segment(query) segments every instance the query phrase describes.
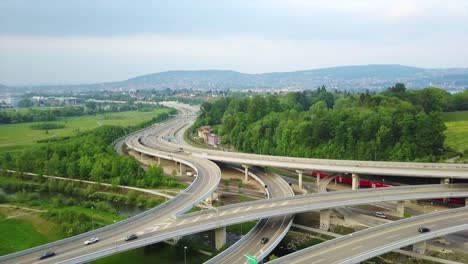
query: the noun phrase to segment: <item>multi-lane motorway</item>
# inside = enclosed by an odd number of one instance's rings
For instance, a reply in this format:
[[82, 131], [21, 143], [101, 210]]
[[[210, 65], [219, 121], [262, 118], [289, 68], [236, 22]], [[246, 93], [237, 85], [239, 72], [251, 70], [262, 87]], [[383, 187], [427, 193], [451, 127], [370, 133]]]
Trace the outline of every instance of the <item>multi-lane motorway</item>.
[[[195, 205], [199, 203], [212, 193], [220, 181], [221, 173], [218, 167], [212, 162], [205, 159], [200, 159], [193, 157], [185, 157], [181, 158], [179, 154], [161, 152], [161, 155], [166, 155], [168, 159], [178, 160], [182, 161], [196, 171], [198, 175], [194, 181], [188, 188], [166, 203], [134, 217], [118, 223], [93, 231], [63, 240], [55, 242], [27, 250], [0, 257], [0, 262], [11, 263], [33, 263], [37, 261], [39, 253], [51, 250], [55, 251], [62, 260], [79, 256], [105, 248], [115, 248], [126, 243], [122, 240], [127, 234], [138, 233], [142, 233], [146, 226], [152, 226], [156, 223], [169, 219], [176, 214], [181, 214], [189, 210]], [[88, 247], [83, 247], [83, 241], [92, 236], [101, 238], [100, 242]], [[153, 131], [163, 130], [174, 122], [180, 122], [179, 117], [177, 117], [172, 120], [152, 128]], [[54, 258], [51, 262], [55, 262], [60, 258]], [[132, 136], [140, 134], [137, 133]]]
[[[153, 156], [157, 156], [185, 164], [195, 170], [198, 176], [190, 187], [169, 202], [132, 219], [95, 231], [33, 249], [1, 257], [0, 261], [15, 263], [35, 263], [41, 252], [52, 250], [56, 252], [57, 256], [42, 262], [53, 263], [80, 263], [175, 237], [182, 236], [246, 221], [287, 215], [314, 210], [385, 201], [410, 200], [450, 197], [468, 197], [468, 185], [440, 185], [397, 187], [373, 190], [346, 191], [286, 198], [276, 198], [216, 208], [186, 215], [181, 214], [200, 202], [214, 191], [220, 179], [220, 169], [205, 157], [219, 161], [247, 164], [263, 165], [302, 169], [307, 168], [328, 171], [336, 171], [370, 173], [390, 175], [414, 175], [447, 178], [468, 178], [467, 165], [424, 164], [420, 163], [398, 163], [347, 161], [334, 161], [263, 156], [257, 155], [216, 152], [184, 146], [183, 152], [178, 145], [167, 142], [161, 137], [181, 128], [194, 118], [190, 116], [181, 116], [162, 124], [131, 135], [126, 142], [129, 147], [141, 153]], [[84, 247], [81, 242], [91, 236], [100, 236], [101, 242]], [[130, 233], [139, 233], [139, 239], [131, 242], [124, 242], [123, 237]], [[145, 137], [152, 140], [156, 139], [157, 149], [144, 145]], [[349, 249], [346, 255], [353, 255]], [[444, 214], [448, 219], [451, 214]]]
[[[292, 223], [293, 218], [290, 214], [285, 216], [271, 217], [260, 221], [252, 230], [233, 245], [205, 263], [206, 264], [222, 263], [229, 264], [242, 264], [246, 262], [245, 257], [246, 254], [253, 256], [258, 260], [261, 260], [267, 256], [277, 245], [287, 233]], [[287, 182], [277, 175], [269, 174], [254, 169], [251, 173], [260, 179], [262, 183], [268, 185], [268, 192], [271, 198], [286, 197], [290, 197], [295, 194]], [[269, 239], [267, 243], [262, 243], [261, 240], [265, 237]]]
[[[335, 239], [320, 244], [291, 254], [270, 262], [276, 264], [282, 263], [327, 264], [338, 263], [342, 264], [353, 263], [357, 263], [393, 250], [397, 249], [446, 234], [468, 229], [468, 208], [451, 209], [449, 214], [445, 211], [420, 216], [394, 222], [370, 228]], [[425, 233], [417, 232], [420, 227], [427, 227], [432, 231]]]

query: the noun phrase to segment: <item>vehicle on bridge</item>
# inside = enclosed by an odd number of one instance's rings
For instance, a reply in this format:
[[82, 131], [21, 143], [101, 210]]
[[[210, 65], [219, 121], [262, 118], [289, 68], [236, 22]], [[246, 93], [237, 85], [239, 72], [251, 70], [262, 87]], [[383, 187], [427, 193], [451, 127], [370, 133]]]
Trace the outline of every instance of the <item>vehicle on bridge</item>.
[[129, 235], [123, 240], [128, 241], [129, 241], [137, 239], [139, 237], [135, 234], [131, 234]]
[[85, 245], [90, 245], [98, 242], [99, 240], [99, 238], [97, 237], [92, 237], [94, 238], [90, 238], [90, 239], [85, 241], [84, 244]]
[[53, 251], [49, 251], [44, 253], [39, 257], [39, 260], [41, 260], [49, 258], [54, 256], [57, 254]]

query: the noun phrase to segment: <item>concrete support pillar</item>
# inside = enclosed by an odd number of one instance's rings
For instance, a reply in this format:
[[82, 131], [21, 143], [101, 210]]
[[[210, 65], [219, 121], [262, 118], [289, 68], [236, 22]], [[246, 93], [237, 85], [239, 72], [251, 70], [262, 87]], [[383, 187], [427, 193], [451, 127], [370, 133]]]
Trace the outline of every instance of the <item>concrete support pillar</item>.
[[211, 206], [213, 202], [214, 201], [219, 197], [218, 193], [215, 192], [213, 193], [205, 199], [205, 202], [209, 205]]
[[352, 190], [360, 189], [359, 188], [359, 175], [355, 173], [353, 173], [352, 176]]
[[157, 157], [158, 165], [159, 167], [161, 164], [161, 158], [159, 157]]
[[326, 209], [324, 210], [320, 210], [320, 229], [323, 230], [328, 231], [330, 224], [330, 218], [332, 210], [330, 209]]
[[249, 171], [248, 170], [250, 167], [250, 165], [242, 165], [243, 168], [244, 166], [244, 173], [245, 175], [244, 182], [247, 182], [248, 180], [248, 175]]
[[296, 171], [298, 174], [298, 185], [301, 190], [303, 187], [303, 171], [301, 170], [296, 170]]
[[450, 179], [448, 178], [442, 178], [441, 180], [440, 178], [440, 183], [443, 184], [450, 184]]
[[220, 249], [226, 244], [226, 227], [223, 227], [215, 229], [215, 248], [219, 250]]
[[465, 207], [468, 207], [468, 198], [465, 198]]
[[426, 249], [426, 241], [422, 241], [420, 242], [419, 242], [415, 244], [413, 244], [413, 252], [421, 254], [424, 254]]
[[184, 170], [183, 172], [184, 167], [182, 163], [179, 163], [179, 176], [183, 176], [183, 174]]
[[[448, 178], [442, 178], [441, 180], [440, 178], [440, 183], [443, 184], [450, 184], [450, 179]], [[447, 198], [443, 198], [443, 203], [447, 203], [448, 201], [448, 199]]]
[[405, 201], [398, 201], [396, 205], [397, 205], [396, 208], [396, 212], [398, 217], [404, 217], [404, 213], [405, 205], [404, 207]]

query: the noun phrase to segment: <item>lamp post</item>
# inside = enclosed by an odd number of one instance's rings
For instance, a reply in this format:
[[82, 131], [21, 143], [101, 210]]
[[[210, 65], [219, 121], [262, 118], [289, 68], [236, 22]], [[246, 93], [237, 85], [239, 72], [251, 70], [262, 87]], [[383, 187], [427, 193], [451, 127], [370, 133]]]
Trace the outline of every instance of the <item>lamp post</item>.
[[187, 246], [184, 246], [184, 264], [187, 264], [186, 258], [186, 254]]

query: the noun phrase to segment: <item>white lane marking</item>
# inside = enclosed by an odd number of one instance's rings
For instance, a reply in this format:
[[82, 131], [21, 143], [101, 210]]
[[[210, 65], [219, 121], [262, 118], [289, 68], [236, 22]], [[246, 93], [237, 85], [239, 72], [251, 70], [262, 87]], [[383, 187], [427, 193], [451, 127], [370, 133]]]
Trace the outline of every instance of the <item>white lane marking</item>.
[[263, 204], [259, 206], [258, 205], [258, 209], [260, 209], [266, 206], [267, 205]]
[[283, 206], [285, 205], [288, 204], [288, 201], [286, 201], [280, 204]]
[[249, 211], [252, 207], [253, 206], [249, 206], [248, 208], [243, 211]]
[[353, 252], [355, 250], [363, 247], [363, 245], [358, 246], [353, 248], [352, 249]]
[[317, 261], [310, 263], [313, 264], [318, 263], [323, 261], [326, 259], [321, 259]]
[[228, 212], [226, 211], [225, 211], [221, 213], [220, 216], [222, 216]]
[[146, 228], [147, 232], [148, 233], [157, 231], [160, 227], [161, 226], [154, 226], [156, 227], [152, 227]]
[[168, 224], [163, 228], [166, 229], [171, 225], [173, 224], [171, 223]]
[[178, 226], [183, 224], [188, 220], [184, 220], [182, 221], [176, 225], [178, 225]]
[[211, 218], [213, 214], [209, 214], [206, 218], [207, 219]]
[[397, 234], [393, 235], [386, 238], [393, 238], [399, 236], [401, 234]]
[[270, 208], [276, 206], [276, 203], [274, 203], [269, 206]]
[[141, 235], [145, 233], [143, 231], [139, 231], [135, 233], [137, 234], [136, 235], [140, 236]]
[[234, 209], [233, 213], [236, 213], [241, 209], [239, 208], [235, 210]]
[[200, 217], [200, 216], [196, 218], [192, 221], [192, 223], [197, 221]]

